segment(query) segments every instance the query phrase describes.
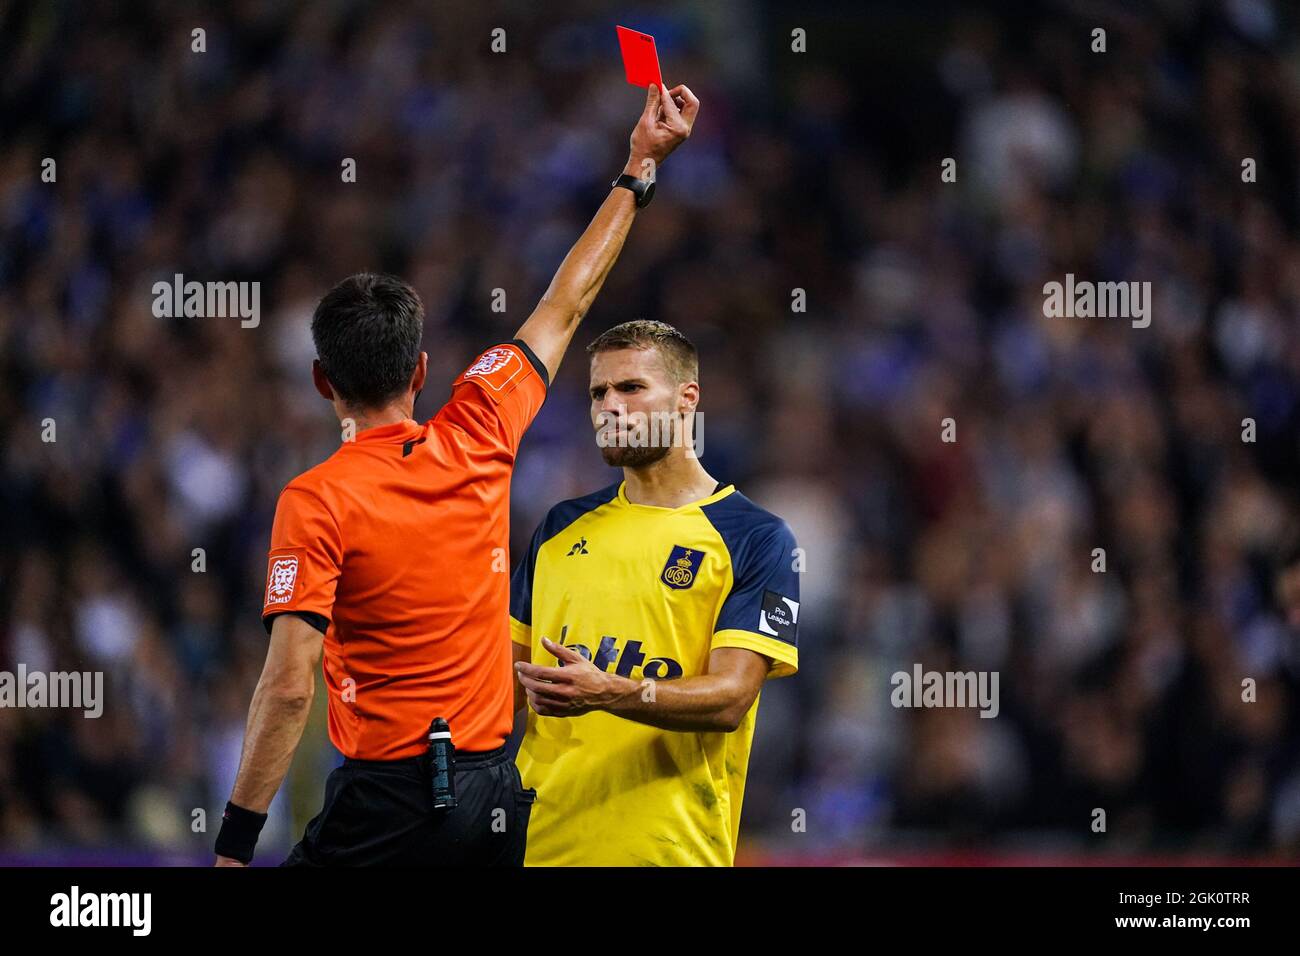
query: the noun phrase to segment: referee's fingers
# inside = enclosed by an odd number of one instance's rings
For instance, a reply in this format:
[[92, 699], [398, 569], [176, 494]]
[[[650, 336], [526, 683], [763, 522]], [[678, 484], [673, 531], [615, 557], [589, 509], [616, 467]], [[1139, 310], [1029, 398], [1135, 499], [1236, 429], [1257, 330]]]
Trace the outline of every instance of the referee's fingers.
[[682, 124], [681, 114], [671, 95], [662, 97], [662, 105], [664, 113], [664, 117], [670, 126], [677, 124]]
[[693, 124], [699, 109], [699, 100], [685, 84], [681, 84], [669, 91], [671, 98], [680, 95], [684, 105], [679, 109], [682, 116], [688, 124]]
[[652, 123], [655, 119], [660, 101], [660, 96], [661, 92], [656, 84], [650, 83], [647, 89], [647, 98], [645, 106], [643, 110], [643, 117], [649, 118]]

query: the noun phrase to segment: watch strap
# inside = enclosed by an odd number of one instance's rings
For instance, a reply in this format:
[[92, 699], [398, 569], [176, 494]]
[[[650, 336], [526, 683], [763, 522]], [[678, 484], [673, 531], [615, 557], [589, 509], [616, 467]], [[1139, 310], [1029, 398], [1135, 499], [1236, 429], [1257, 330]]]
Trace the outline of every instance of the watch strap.
[[648, 204], [653, 194], [651, 188], [654, 182], [644, 180], [630, 174], [622, 173], [611, 184], [611, 188], [624, 187], [635, 193], [637, 207], [641, 208]]

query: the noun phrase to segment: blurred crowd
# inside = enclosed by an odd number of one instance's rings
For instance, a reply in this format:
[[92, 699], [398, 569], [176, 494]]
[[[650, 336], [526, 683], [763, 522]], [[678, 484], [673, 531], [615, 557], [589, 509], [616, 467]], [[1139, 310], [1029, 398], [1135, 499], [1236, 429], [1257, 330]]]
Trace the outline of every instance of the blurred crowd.
[[[1300, 853], [1300, 640], [1276, 602], [1277, 563], [1300, 538], [1300, 44], [1293, 12], [1275, 3], [1186, 3], [1082, 17], [1065, 2], [1024, 11], [803, 6], [729, 2], [669, 5], [630, 24], [657, 35], [666, 82], [687, 82], [703, 103], [695, 135], [673, 156], [577, 341], [630, 317], [673, 322], [700, 347], [705, 467], [789, 521], [804, 551], [799, 675], [764, 689], [742, 823], [741, 861], [762, 862], [907, 849], [1257, 856]], [[284, 4], [173, 5], [159, 0], [126, 6], [53, 3], [0, 12], [0, 670], [104, 670], [107, 704], [97, 721], [73, 711], [0, 709], [0, 859], [99, 849], [202, 859], [230, 787], [266, 639], [259, 617], [271, 517], [282, 485], [338, 446], [338, 423], [310, 386], [310, 312], [337, 279], [364, 268], [404, 275], [424, 298], [430, 374], [416, 417], [433, 415], [460, 368], [520, 325], [621, 168], [642, 95], [624, 82], [607, 5], [575, 3], [569, 16], [518, 5]], [[515, 558], [551, 504], [610, 483], [587, 423], [584, 356], [574, 351], [524, 444], [512, 489]], [[1066, 277], [1151, 282], [1153, 321], [1043, 317], [1043, 284]], [[1000, 712], [892, 707], [892, 673], [925, 669], [999, 672]], [[152, 284], [186, 280], [260, 282], [261, 319], [154, 317]], [[316, 808], [332, 754], [319, 714], [263, 842], [286, 848]], [[808, 53], [789, 49], [793, 28], [807, 29]]]

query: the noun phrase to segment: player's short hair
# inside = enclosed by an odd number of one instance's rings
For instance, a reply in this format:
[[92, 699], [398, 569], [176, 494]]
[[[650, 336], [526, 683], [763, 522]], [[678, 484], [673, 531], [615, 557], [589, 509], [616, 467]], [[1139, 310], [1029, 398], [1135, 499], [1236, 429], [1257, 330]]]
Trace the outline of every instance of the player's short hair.
[[413, 287], [394, 276], [360, 272], [339, 282], [321, 300], [315, 310], [310, 328], [321, 367], [335, 391], [350, 407], [379, 408], [401, 395], [409, 385], [418, 362], [423, 330], [424, 308]]
[[633, 348], [658, 350], [668, 370], [679, 383], [696, 381], [698, 377], [698, 353], [692, 342], [681, 332], [669, 324], [658, 320], [630, 320], [613, 327], [602, 333], [587, 346], [587, 352], [592, 355], [602, 352]]

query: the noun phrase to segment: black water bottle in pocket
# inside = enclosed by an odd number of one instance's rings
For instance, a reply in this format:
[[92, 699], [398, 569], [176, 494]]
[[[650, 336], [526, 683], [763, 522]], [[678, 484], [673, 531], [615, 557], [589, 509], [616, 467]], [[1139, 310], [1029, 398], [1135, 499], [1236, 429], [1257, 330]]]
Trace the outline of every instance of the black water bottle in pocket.
[[435, 812], [454, 809], [457, 805], [454, 774], [455, 760], [455, 750], [448, 723], [444, 718], [438, 717], [433, 720], [428, 733], [428, 748], [432, 789], [433, 805]]

